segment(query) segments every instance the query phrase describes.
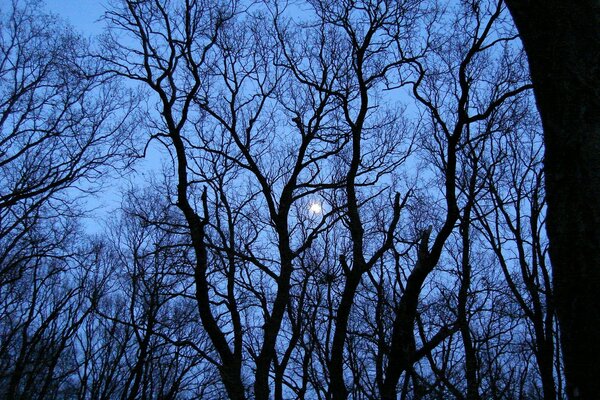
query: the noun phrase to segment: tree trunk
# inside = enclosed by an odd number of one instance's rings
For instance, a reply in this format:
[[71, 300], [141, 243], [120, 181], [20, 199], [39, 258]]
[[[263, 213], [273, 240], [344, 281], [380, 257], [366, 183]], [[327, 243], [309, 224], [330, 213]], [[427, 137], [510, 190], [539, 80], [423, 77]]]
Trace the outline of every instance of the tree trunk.
[[548, 208], [547, 223], [557, 311], [560, 326], [568, 396], [572, 399], [593, 399], [600, 393], [600, 341], [598, 337], [600, 326], [600, 182], [600, 2], [596, 0], [582, 0], [575, 2], [556, 0], [506, 0], [521, 35], [529, 60], [531, 76], [544, 130], [545, 150], [545, 172]]

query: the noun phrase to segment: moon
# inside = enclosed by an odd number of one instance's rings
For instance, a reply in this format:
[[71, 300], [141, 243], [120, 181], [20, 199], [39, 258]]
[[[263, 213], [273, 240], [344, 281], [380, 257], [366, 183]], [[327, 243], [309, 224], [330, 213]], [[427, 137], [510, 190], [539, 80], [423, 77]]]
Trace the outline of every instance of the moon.
[[312, 202], [309, 207], [309, 211], [314, 214], [321, 214], [323, 211], [322, 205], [320, 203], [316, 202]]

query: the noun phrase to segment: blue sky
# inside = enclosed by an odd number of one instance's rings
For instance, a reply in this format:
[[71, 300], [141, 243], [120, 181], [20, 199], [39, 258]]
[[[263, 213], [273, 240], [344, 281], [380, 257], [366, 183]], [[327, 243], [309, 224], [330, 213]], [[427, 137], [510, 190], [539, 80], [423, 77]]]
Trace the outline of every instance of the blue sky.
[[104, 6], [105, 2], [96, 0], [46, 0], [46, 9], [51, 12], [59, 15], [68, 21], [79, 31], [85, 35], [96, 34], [100, 33], [102, 29], [102, 23], [97, 21], [102, 15], [105, 8]]
[[[136, 169], [140, 173], [128, 173], [124, 178], [117, 176], [106, 176], [102, 183], [104, 188], [94, 196], [89, 196], [86, 200], [86, 207], [90, 213], [84, 223], [86, 230], [90, 233], [101, 233], [103, 220], [120, 206], [122, 192], [130, 187], [130, 183], [145, 186], [145, 175], [151, 175], [159, 173], [161, 164], [161, 156], [155, 146], [151, 146], [146, 160], [136, 163]], [[107, 0], [45, 0], [45, 10], [58, 15], [72, 25], [76, 31], [87, 37], [102, 33], [104, 23], [99, 20], [103, 14], [106, 7]]]

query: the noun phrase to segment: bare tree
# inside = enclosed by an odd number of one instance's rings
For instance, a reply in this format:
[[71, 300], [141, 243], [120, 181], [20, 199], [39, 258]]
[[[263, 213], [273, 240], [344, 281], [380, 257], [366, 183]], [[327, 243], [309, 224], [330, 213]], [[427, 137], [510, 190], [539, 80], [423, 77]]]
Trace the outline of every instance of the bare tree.
[[[498, 332], [515, 330], [520, 320], [507, 318], [513, 306], [495, 307], [480, 320], [504, 313], [500, 323], [476, 333], [466, 313], [484, 312], [468, 305], [473, 247], [474, 209], [482, 194], [481, 160], [510, 100], [523, 95], [529, 88], [502, 2], [490, 2], [478, 8], [466, 3], [452, 14], [423, 2], [311, 3], [305, 24], [296, 24], [282, 5], [254, 6], [213, 2], [172, 4], [124, 2], [106, 14], [113, 27], [100, 58], [111, 66], [108, 72], [141, 82], [151, 90], [159, 114], [148, 119], [151, 137], [162, 142], [172, 155], [171, 182], [164, 194], [181, 210], [192, 246], [195, 295], [201, 323], [218, 355], [216, 362], [225, 388], [231, 398], [269, 398], [272, 386], [277, 399], [289, 392], [336, 398], [372, 396], [394, 397], [402, 374], [406, 395], [409, 381], [417, 398], [432, 390], [421, 361], [460, 330], [462, 344], [453, 351], [465, 351], [468, 398], [475, 398], [488, 392], [497, 398], [507, 397], [517, 386], [509, 371], [504, 385], [497, 378], [505, 373], [495, 346], [508, 346], [510, 341]], [[449, 262], [456, 231], [460, 234], [458, 314], [439, 325], [426, 325], [420, 309], [432, 298], [422, 299], [424, 287], [439, 264]], [[395, 113], [380, 104], [385, 89], [399, 93], [408, 84], [424, 117], [417, 121], [417, 135], [409, 131], [399, 111]], [[424, 175], [433, 187], [412, 183], [403, 185], [406, 193], [418, 192], [414, 199], [394, 194], [417, 136], [423, 150], [413, 162], [429, 163], [430, 171]], [[420, 204], [432, 212], [411, 214], [413, 225], [401, 223], [401, 209]], [[388, 313], [391, 318], [361, 322], [358, 312]], [[307, 217], [309, 200], [318, 202], [322, 214]], [[453, 38], [443, 31], [450, 26], [460, 26]], [[477, 377], [479, 367], [489, 368], [488, 374]], [[364, 350], [373, 354], [373, 359], [360, 358]], [[176, 17], [187, 22], [183, 27], [173, 22]], [[301, 372], [291, 373], [289, 366], [296, 364]], [[489, 362], [477, 362], [478, 357], [489, 357]], [[118, 39], [122, 32], [130, 41]]]
[[[283, 2], [122, 0], [113, 2], [103, 18], [108, 28], [93, 51], [53, 19], [33, 11], [30, 3], [15, 3], [12, 20], [44, 20], [35, 30], [56, 41], [56, 58], [40, 51], [40, 64], [49, 70], [31, 96], [7, 102], [5, 167], [2, 178], [9, 183], [2, 211], [2, 273], [0, 305], [6, 396], [50, 398], [174, 398], [461, 399], [561, 398], [562, 374], [546, 248], [544, 183], [539, 170], [542, 151], [537, 118], [533, 117], [529, 78], [519, 40], [502, 0], [452, 2], [444, 6], [428, 0], [388, 0]], [[78, 227], [76, 194], [121, 159], [126, 140], [137, 141], [141, 133], [147, 149], [157, 143], [164, 149], [163, 170], [148, 175], [145, 188], [133, 183], [102, 238], [87, 238]], [[144, 116], [133, 129], [129, 123], [133, 105], [123, 89], [128, 87], [145, 93]], [[23, 75], [36, 77], [36, 66]], [[60, 53], [68, 45], [77, 51]]]
[[[72, 187], [87, 188], [83, 181], [97, 178], [108, 168], [117, 166], [117, 156], [123, 156], [124, 146], [131, 138], [131, 125], [124, 123], [123, 117], [131, 113], [134, 106], [129, 97], [124, 97], [116, 82], [87, 77], [95, 75], [99, 67], [93, 60], [86, 58], [87, 46], [86, 41], [69, 30], [55, 17], [40, 13], [37, 2], [14, 1], [2, 13], [1, 34], [0, 73], [2, 93], [0, 108], [1, 147], [0, 160], [2, 187], [0, 202], [2, 213], [2, 238], [34, 220], [41, 205], [51, 204], [53, 208], [59, 208], [61, 200], [66, 202], [66, 197], [59, 194]], [[60, 212], [67, 213], [68, 203]]]
[[135, 104], [115, 82], [94, 77], [99, 65], [87, 56], [88, 44], [55, 16], [43, 14], [37, 1], [13, 1], [2, 5], [0, 17], [0, 306], [2, 336], [0, 344], [3, 350], [2, 394], [10, 398], [46, 398], [59, 396], [76, 367], [72, 341], [79, 328], [90, 313], [90, 303], [87, 299], [88, 275], [78, 262], [86, 253], [82, 232], [76, 218], [81, 213], [77, 196], [94, 189], [93, 182], [110, 169], [124, 165], [129, 158], [127, 144], [133, 138], [130, 121]]
[[[435, 236], [431, 237], [432, 227], [423, 230], [420, 235], [416, 263], [407, 280], [397, 307], [385, 380], [380, 390], [384, 398], [395, 398], [396, 386], [401, 373], [410, 370], [417, 354], [415, 347], [414, 328], [419, 296], [425, 280], [443, 258], [444, 249], [460, 218], [464, 220], [460, 227], [463, 235], [463, 281], [469, 274], [468, 228], [477, 182], [470, 182], [463, 190], [467, 197], [461, 200], [457, 188], [457, 176], [463, 168], [477, 168], [478, 151], [473, 149], [473, 144], [489, 136], [493, 125], [492, 118], [505, 101], [529, 89], [525, 78], [501, 60], [496, 61], [508, 70], [495, 81], [489, 82], [485, 73], [486, 67], [494, 68], [491, 62], [497, 56], [496, 47], [503, 47], [514, 38], [505, 28], [502, 2], [487, 2], [471, 9], [467, 3], [456, 18], [449, 21], [458, 28], [456, 39], [457, 43], [452, 40], [447, 41], [451, 47], [436, 49], [429, 58], [417, 63], [418, 78], [414, 85], [413, 94], [424, 107], [430, 119], [432, 139], [428, 140], [428, 148], [435, 156], [435, 163], [442, 175], [445, 206], [441, 223]], [[471, 370], [470, 377], [472, 382], [472, 361], [467, 361], [467, 371]], [[463, 340], [468, 345], [468, 339], [462, 330]], [[446, 93], [452, 93], [452, 100], [447, 100]], [[476, 179], [475, 171], [470, 179]], [[439, 337], [432, 336], [433, 343]]]
[[191, 289], [192, 277], [186, 270], [190, 246], [176, 227], [179, 217], [173, 213], [175, 208], [164, 203], [164, 199], [145, 191], [140, 194], [128, 196], [121, 216], [112, 221], [112, 240], [105, 245], [101, 261], [109, 263], [104, 281], [106, 286], [97, 294], [93, 317], [88, 323], [94, 330], [81, 332], [79, 347], [83, 373], [81, 377], [80, 397], [161, 398], [187, 398], [204, 395], [222, 396], [222, 387], [216, 381], [217, 374], [213, 359], [215, 353], [207, 344], [206, 335], [199, 327]]
[[600, 11], [596, 2], [584, 1], [574, 4], [559, 0], [548, 2], [534, 1], [506, 0], [527, 51], [538, 106], [544, 129], [545, 157], [544, 161], [545, 183], [547, 188], [549, 249], [552, 262], [555, 302], [561, 329], [561, 342], [564, 352], [568, 398], [593, 398], [600, 389], [597, 377], [600, 373], [597, 361], [600, 354], [600, 344], [595, 338], [600, 323], [600, 302], [596, 294], [600, 275], [598, 251], [600, 241], [599, 202], [600, 179], [598, 173], [599, 114], [600, 100], [596, 89], [599, 85], [599, 31]]
[[482, 217], [480, 221], [484, 234], [497, 257], [509, 287], [530, 325], [532, 340], [530, 345], [534, 348], [545, 399], [557, 399], [555, 376], [560, 378], [562, 374], [561, 369], [555, 370], [555, 360], [560, 361], [556, 354], [555, 309], [552, 282], [549, 265], [547, 240], [544, 228], [546, 219], [544, 190], [541, 165], [543, 152], [541, 134], [536, 131], [537, 122], [533, 116], [526, 112], [508, 119], [514, 123], [493, 143], [495, 151], [486, 162], [488, 166], [481, 168], [487, 171], [490, 200], [479, 202], [476, 212]]

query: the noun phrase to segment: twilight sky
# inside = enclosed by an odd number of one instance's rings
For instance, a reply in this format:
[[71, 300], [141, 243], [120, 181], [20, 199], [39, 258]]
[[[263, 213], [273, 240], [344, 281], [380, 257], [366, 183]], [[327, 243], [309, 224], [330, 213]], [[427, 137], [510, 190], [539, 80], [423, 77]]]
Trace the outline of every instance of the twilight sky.
[[104, 10], [105, 1], [91, 0], [45, 0], [47, 10], [57, 14], [71, 23], [75, 28], [86, 36], [101, 33], [102, 23], [97, 22]]
[[[88, 218], [84, 220], [84, 225], [89, 234], [102, 232], [102, 221], [116, 209], [120, 206], [122, 193], [134, 184], [142, 187], [146, 185], [146, 176], [151, 176], [159, 173], [161, 166], [161, 156], [156, 146], [150, 146], [145, 160], [140, 160], [136, 163], [135, 171], [128, 171], [124, 177], [114, 176], [106, 176], [103, 180], [103, 189], [94, 195], [87, 198], [85, 206], [89, 213]], [[76, 32], [80, 33], [85, 37], [101, 34], [105, 23], [99, 20], [103, 14], [109, 0], [45, 0], [45, 10], [58, 15], [72, 25]]]

